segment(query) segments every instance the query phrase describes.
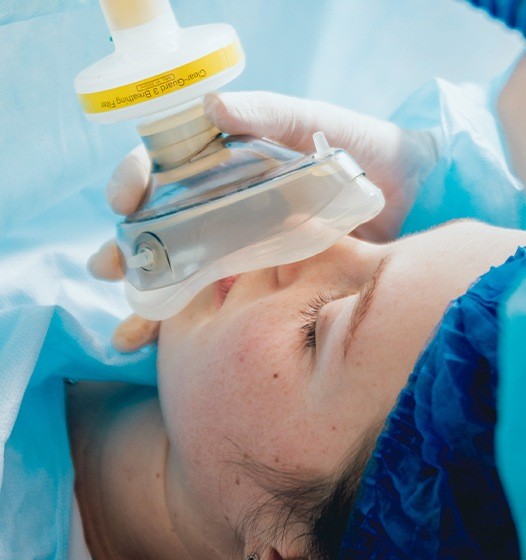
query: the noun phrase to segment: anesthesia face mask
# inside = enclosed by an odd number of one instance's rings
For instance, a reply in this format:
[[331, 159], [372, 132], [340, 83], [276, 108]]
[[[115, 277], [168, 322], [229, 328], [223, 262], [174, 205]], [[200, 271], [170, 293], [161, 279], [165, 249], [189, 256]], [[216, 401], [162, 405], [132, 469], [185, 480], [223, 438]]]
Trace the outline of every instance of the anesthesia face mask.
[[369, 181], [352, 157], [344, 151], [330, 148], [322, 132], [314, 134], [312, 154], [304, 155], [259, 138], [224, 135], [207, 121], [202, 108], [202, 96], [228, 82], [240, 73], [244, 65], [244, 56], [234, 30], [228, 25], [208, 25], [185, 29], [178, 28], [168, 0], [100, 0], [116, 46], [115, 53], [81, 73], [74, 84], [88, 118], [100, 122], [114, 122], [125, 119], [138, 119], [137, 128], [148, 151], [152, 164], [149, 189], [141, 207], [117, 226], [117, 240], [125, 282], [126, 297], [135, 312], [146, 319], [163, 320], [179, 312], [205, 287], [220, 279], [252, 270], [291, 263], [310, 257], [328, 248], [361, 224], [375, 217], [385, 205], [381, 191]]

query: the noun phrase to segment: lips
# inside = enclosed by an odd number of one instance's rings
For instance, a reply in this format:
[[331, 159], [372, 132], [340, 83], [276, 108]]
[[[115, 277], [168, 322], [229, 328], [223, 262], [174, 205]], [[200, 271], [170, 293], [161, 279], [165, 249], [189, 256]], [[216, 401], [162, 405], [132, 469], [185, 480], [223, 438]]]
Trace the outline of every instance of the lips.
[[232, 287], [236, 281], [239, 277], [239, 275], [234, 275], [222, 279], [218, 281], [214, 284], [214, 297], [216, 306], [218, 309], [222, 307]]

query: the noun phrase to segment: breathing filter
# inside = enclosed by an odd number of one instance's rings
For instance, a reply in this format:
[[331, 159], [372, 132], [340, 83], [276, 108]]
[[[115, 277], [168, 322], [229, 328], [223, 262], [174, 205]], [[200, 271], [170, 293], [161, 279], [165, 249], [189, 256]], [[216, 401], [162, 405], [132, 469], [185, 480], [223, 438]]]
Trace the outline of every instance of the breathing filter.
[[204, 287], [223, 278], [252, 270], [299, 261], [325, 250], [359, 225], [373, 218], [383, 208], [384, 200], [380, 190], [369, 181], [355, 161], [343, 150], [330, 148], [321, 132], [314, 134], [314, 153], [305, 155], [255, 137], [225, 135], [207, 120], [203, 112], [202, 97], [234, 79], [244, 69], [245, 57], [236, 33], [230, 25], [218, 24], [180, 28], [168, 0], [99, 0], [116, 49], [112, 54], [81, 72], [75, 80], [75, 88], [86, 117], [101, 124], [133, 119], [151, 160], [151, 179], [143, 205], [117, 225], [117, 240], [125, 281], [125, 295], [136, 313], [148, 319], [161, 320], [177, 314]]

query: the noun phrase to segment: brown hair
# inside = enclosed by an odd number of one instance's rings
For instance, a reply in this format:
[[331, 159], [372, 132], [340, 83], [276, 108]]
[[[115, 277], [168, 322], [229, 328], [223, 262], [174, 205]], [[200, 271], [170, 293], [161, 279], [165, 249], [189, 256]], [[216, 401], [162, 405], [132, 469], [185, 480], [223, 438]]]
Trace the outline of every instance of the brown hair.
[[357, 496], [360, 481], [384, 421], [370, 428], [347, 454], [345, 459], [332, 475], [324, 476], [314, 473], [299, 473], [267, 466], [245, 457], [240, 461], [236, 462], [262, 491], [266, 497], [262, 503], [250, 504], [238, 525], [236, 531], [240, 545], [244, 541], [243, 537], [250, 529], [257, 532], [261, 519], [270, 517], [274, 520], [271, 526], [259, 532], [258, 536], [261, 542], [281, 542], [290, 534], [296, 534], [304, 554], [310, 560], [337, 560], [341, 543], [349, 516]]

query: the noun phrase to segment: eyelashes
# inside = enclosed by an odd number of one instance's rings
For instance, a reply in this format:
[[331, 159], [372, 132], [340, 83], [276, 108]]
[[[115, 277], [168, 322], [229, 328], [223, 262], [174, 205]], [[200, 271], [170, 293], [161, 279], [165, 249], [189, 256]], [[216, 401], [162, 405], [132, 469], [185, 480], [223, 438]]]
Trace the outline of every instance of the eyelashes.
[[302, 336], [304, 348], [311, 349], [316, 347], [316, 324], [319, 313], [323, 307], [334, 300], [335, 298], [331, 293], [318, 293], [315, 297], [308, 301], [307, 305], [301, 310], [301, 315], [302, 323], [300, 330]]

